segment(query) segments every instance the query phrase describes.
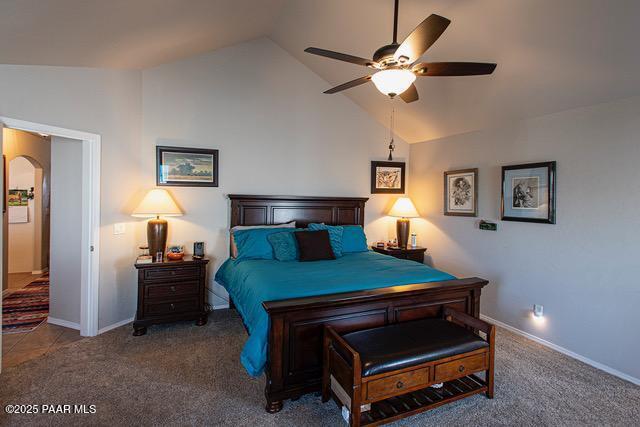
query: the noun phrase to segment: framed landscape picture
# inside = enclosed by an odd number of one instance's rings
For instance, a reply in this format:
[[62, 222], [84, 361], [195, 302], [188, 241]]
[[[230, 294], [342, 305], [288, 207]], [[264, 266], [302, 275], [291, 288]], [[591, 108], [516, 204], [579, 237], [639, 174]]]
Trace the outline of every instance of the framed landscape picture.
[[157, 175], [157, 186], [203, 186], [218, 187], [218, 150], [212, 149], [200, 149], [176, 147], [156, 146]]
[[556, 211], [555, 207], [556, 201], [555, 189], [556, 173], [556, 162], [537, 163], [508, 166], [502, 166], [502, 201], [501, 212], [502, 220], [554, 224], [556, 220]]
[[405, 190], [405, 162], [376, 161], [371, 161], [371, 194], [404, 194]]
[[477, 216], [478, 208], [478, 169], [465, 169], [460, 170], [444, 172], [444, 215], [455, 216], [466, 216], [473, 217]]

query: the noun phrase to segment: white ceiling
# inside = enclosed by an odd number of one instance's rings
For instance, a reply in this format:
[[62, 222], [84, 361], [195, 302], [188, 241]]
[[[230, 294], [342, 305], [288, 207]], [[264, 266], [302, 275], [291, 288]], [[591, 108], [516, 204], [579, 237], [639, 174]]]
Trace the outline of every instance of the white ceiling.
[[[418, 142], [493, 126], [515, 119], [537, 116], [640, 94], [639, 0], [400, 0], [399, 38], [403, 39], [419, 22], [431, 13], [437, 13], [452, 20], [452, 24], [422, 59], [429, 61], [464, 61], [497, 62], [498, 67], [492, 76], [422, 78], [416, 83], [421, 99], [408, 105], [396, 100], [396, 132], [408, 142]], [[144, 68], [267, 35], [333, 86], [366, 74], [369, 69], [305, 54], [303, 48], [314, 46], [369, 57], [379, 47], [391, 41], [393, 0], [4, 0], [0, 0], [0, 63], [86, 66], [124, 68]], [[391, 103], [369, 83], [343, 93], [350, 98], [382, 123], [388, 124]]]
[[0, 0], [0, 63], [9, 64], [55, 65], [118, 68], [145, 68], [227, 46], [269, 34], [286, 0]]

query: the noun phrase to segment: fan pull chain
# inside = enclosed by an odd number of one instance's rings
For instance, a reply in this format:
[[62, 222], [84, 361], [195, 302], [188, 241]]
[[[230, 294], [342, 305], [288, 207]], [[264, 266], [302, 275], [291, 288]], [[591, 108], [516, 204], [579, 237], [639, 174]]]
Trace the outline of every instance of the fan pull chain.
[[388, 161], [392, 161], [393, 159], [393, 152], [395, 148], [394, 137], [394, 120], [395, 110], [392, 106], [392, 109], [390, 121], [390, 142], [388, 148], [389, 148], [389, 152]]

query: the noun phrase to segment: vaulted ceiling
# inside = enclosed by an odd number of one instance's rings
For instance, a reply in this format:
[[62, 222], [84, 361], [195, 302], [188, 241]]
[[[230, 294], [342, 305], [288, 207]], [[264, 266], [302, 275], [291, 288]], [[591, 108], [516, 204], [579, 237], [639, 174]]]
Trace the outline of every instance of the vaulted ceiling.
[[[459, 61], [498, 62], [494, 75], [471, 77], [422, 77], [416, 82], [421, 99], [411, 104], [388, 100], [369, 83], [333, 96], [348, 96], [384, 125], [388, 123], [392, 102], [396, 109], [396, 131], [407, 142], [418, 142], [499, 125], [512, 120], [538, 116], [640, 94], [640, 51], [638, 47], [640, 4], [637, 0], [400, 0], [399, 39], [403, 38], [429, 14], [436, 13], [451, 19], [452, 24], [422, 59], [430, 61]], [[262, 36], [269, 37], [328, 82], [327, 88], [367, 74], [368, 69], [306, 54], [303, 48], [315, 46], [370, 58], [378, 47], [391, 42], [393, 0], [0, 0], [0, 63], [84, 66], [126, 68], [145, 68]]]

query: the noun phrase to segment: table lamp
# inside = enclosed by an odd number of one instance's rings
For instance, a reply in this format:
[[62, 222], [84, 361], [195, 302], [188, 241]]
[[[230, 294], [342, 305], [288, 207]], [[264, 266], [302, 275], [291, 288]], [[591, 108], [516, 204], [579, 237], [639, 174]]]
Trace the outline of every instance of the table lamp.
[[399, 247], [405, 249], [407, 248], [410, 226], [410, 218], [419, 217], [418, 213], [410, 198], [406, 197], [401, 197], [396, 200], [388, 215], [400, 218], [397, 221], [397, 238]]
[[160, 218], [160, 216], [181, 216], [183, 213], [167, 191], [163, 189], [154, 189], [149, 191], [131, 215], [135, 217], [153, 218], [148, 221], [147, 228], [147, 235], [149, 250], [149, 254], [155, 259], [158, 252], [164, 253], [166, 247], [168, 224], [166, 220]]

